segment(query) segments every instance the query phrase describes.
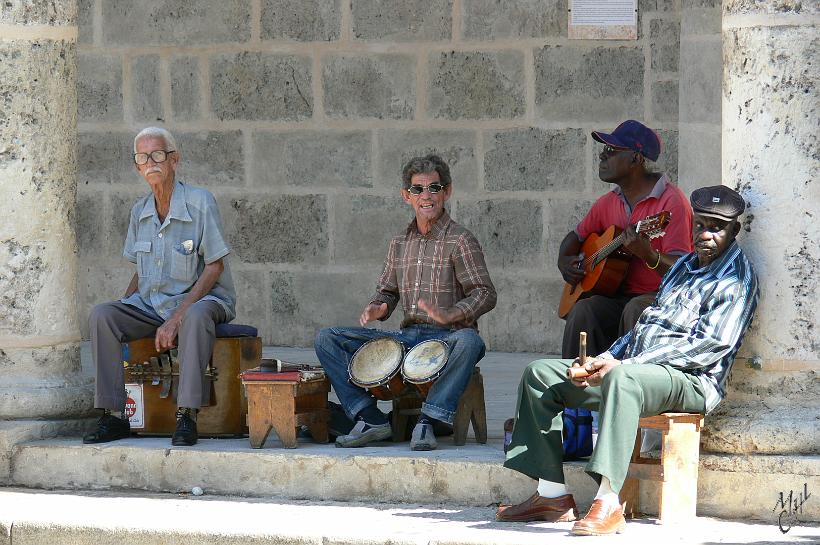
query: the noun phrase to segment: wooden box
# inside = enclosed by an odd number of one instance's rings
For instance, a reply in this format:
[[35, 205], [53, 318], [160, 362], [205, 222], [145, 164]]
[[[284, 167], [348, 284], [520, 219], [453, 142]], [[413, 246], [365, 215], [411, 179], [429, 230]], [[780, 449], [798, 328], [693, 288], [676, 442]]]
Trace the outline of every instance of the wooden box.
[[[204, 379], [211, 383], [211, 394], [210, 405], [201, 408], [197, 420], [199, 436], [241, 435], [249, 433], [246, 425], [247, 403], [239, 376], [240, 372], [259, 366], [261, 362], [262, 344], [260, 337], [216, 338], [213, 355]], [[142, 384], [143, 427], [132, 427], [132, 431], [137, 433], [169, 435], [174, 433], [176, 426], [176, 394], [178, 386], [178, 364], [175, 358], [170, 358], [168, 353], [160, 354], [155, 350], [153, 336], [130, 342], [124, 351], [125, 371], [125, 383]]]

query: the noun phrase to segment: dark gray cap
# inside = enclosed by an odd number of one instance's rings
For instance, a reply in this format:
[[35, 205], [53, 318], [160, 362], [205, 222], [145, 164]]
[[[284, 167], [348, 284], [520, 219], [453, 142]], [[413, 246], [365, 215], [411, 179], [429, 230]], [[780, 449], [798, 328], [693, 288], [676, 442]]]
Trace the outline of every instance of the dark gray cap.
[[742, 196], [737, 192], [725, 186], [719, 185], [696, 189], [691, 195], [690, 200], [694, 213], [706, 216], [716, 217], [723, 220], [730, 221], [741, 215], [745, 209], [745, 202]]

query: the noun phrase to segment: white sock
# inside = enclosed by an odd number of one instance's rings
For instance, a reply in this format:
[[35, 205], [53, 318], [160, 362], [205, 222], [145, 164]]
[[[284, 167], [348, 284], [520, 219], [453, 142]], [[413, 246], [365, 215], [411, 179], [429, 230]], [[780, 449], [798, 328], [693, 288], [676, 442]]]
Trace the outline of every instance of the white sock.
[[537, 491], [538, 495], [545, 498], [556, 498], [567, 494], [568, 492], [565, 483], [560, 483], [539, 479]]
[[620, 505], [619, 495], [611, 488], [610, 480], [603, 475], [595, 500], [603, 500], [605, 504], [612, 506]]

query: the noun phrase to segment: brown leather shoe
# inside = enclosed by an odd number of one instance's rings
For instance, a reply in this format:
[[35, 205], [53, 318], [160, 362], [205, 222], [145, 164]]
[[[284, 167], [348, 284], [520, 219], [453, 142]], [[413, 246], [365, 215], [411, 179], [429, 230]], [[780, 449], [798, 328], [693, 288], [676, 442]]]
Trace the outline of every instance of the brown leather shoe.
[[571, 530], [572, 535], [604, 535], [624, 532], [626, 525], [625, 519], [623, 515], [624, 505], [609, 506], [599, 499], [593, 502], [586, 516], [582, 519], [576, 522]]
[[578, 517], [578, 511], [572, 495], [568, 494], [555, 498], [544, 498], [536, 494], [518, 505], [500, 505], [495, 518], [499, 521], [510, 522], [528, 522], [533, 521], [564, 522], [575, 521]]

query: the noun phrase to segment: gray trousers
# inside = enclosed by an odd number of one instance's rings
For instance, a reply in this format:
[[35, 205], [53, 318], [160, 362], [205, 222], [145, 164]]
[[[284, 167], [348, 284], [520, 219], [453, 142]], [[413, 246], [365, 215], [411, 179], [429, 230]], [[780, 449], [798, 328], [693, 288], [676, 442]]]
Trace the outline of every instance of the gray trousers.
[[567, 316], [562, 343], [562, 358], [573, 359], [579, 355], [579, 332], [587, 331], [587, 355], [596, 356], [605, 351], [619, 338], [633, 328], [644, 309], [654, 301], [656, 292], [636, 296], [624, 295], [609, 296], [595, 295], [578, 300]]
[[[116, 301], [94, 306], [89, 318], [92, 353], [96, 371], [95, 408], [124, 410], [126, 401], [122, 352], [122, 343], [153, 335], [164, 322], [124, 303]], [[212, 356], [215, 337], [215, 325], [226, 321], [226, 313], [223, 307], [214, 301], [200, 300], [189, 307], [179, 329], [178, 344], [180, 367], [176, 402], [179, 407], [198, 408], [209, 402], [210, 385], [204, 380], [204, 373]]]

